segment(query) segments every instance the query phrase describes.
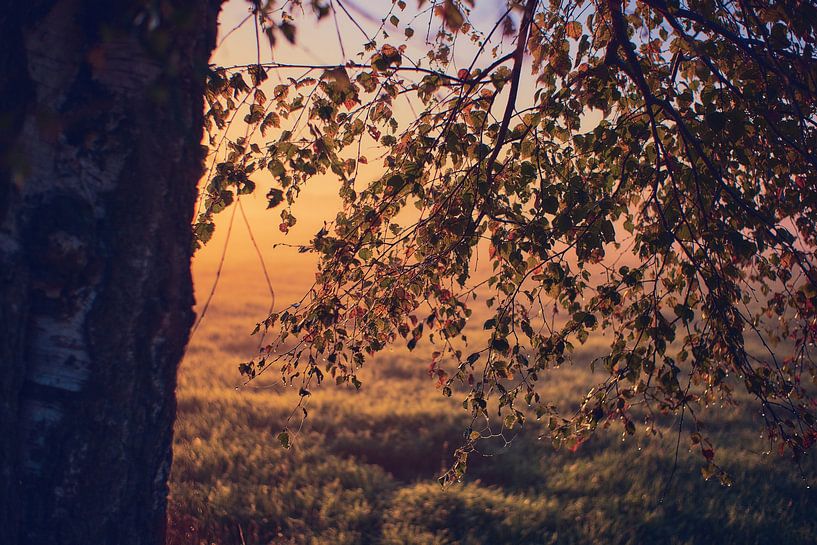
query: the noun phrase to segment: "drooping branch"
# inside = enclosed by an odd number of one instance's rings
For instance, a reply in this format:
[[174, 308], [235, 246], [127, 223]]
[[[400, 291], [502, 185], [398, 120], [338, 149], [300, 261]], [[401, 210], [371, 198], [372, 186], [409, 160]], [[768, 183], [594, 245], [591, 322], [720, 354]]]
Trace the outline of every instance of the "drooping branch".
[[[511, 32], [506, 16], [523, 2], [513, 2], [486, 36], [471, 30], [476, 52], [468, 68], [448, 73], [456, 31], [467, 27], [458, 1], [423, 12], [443, 18], [429, 67], [415, 65], [394, 45], [376, 46], [365, 32], [370, 60], [341, 65], [267, 64], [259, 69], [323, 71], [321, 78], [307, 75], [275, 87], [271, 101], [262, 94], [248, 99], [250, 126], [275, 131], [271, 140], [234, 140], [212, 191], [233, 191], [258, 170], [271, 171], [276, 183], [269, 195], [271, 207], [290, 203], [314, 174], [333, 172], [341, 184], [342, 212], [301, 249], [319, 254], [320, 266], [314, 289], [297, 305], [270, 316], [258, 328], [280, 331], [260, 358], [241, 367], [250, 379], [271, 366], [281, 370], [283, 380], [321, 381], [324, 375], [359, 386], [356, 371], [366, 358], [403, 337], [410, 349], [432, 335], [440, 345], [431, 367], [445, 396], [461, 394], [473, 418], [488, 418], [488, 403], [495, 403], [510, 428], [526, 420], [531, 409], [551, 419], [550, 438], [580, 445], [598, 428], [619, 420], [627, 433], [636, 433], [636, 406], [649, 407], [644, 423], [661, 413], [675, 413], [697, 434], [699, 407], [734, 392], [734, 375], [741, 375], [746, 390], [768, 408], [770, 435], [797, 453], [811, 443], [808, 394], [793, 377], [815, 367], [807, 347], [817, 334], [812, 296], [815, 248], [814, 160], [809, 155], [812, 128], [801, 120], [814, 118], [814, 104], [777, 72], [790, 58], [753, 41], [745, 43], [757, 59], [719, 30], [734, 23], [717, 8], [700, 11], [715, 24], [692, 36], [685, 31], [687, 15], [658, 2], [545, 3], [525, 1], [519, 28]], [[561, 413], [538, 396], [537, 377], [570, 359], [571, 346], [603, 332], [610, 340], [607, 353], [595, 361], [608, 372], [574, 413]], [[767, 346], [768, 315], [780, 316], [783, 332], [795, 340], [790, 359], [753, 355], [743, 333], [753, 333]], [[225, 118], [220, 106], [256, 90], [240, 90], [240, 65], [215, 84], [213, 117]], [[474, 306], [485, 300], [490, 316], [470, 357], [459, 342]], [[534, 58], [535, 104], [518, 105], [526, 51]], [[514, 50], [491, 49], [495, 60], [482, 70], [473, 70], [497, 29], [505, 28]], [[360, 175], [368, 144], [382, 149], [383, 170], [364, 181]], [[416, 96], [422, 107], [406, 121], [397, 111], [395, 99]], [[486, 244], [492, 273], [475, 279], [474, 263]], [[709, 470], [719, 475], [709, 443], [697, 440]], [[796, 434], [777, 425], [788, 416], [803, 425]], [[479, 438], [472, 438], [458, 454], [458, 470]], [[601, 121], [585, 129], [590, 109], [601, 110]], [[283, 231], [294, 223], [291, 209], [281, 211]], [[736, 70], [727, 64], [744, 58], [750, 69]], [[770, 81], [783, 87], [780, 95], [769, 91]], [[494, 115], [504, 91], [501, 116]], [[778, 10], [763, 17], [790, 16]], [[515, 118], [523, 130], [510, 131]], [[757, 308], [744, 302], [750, 293]], [[622, 256], [636, 265], [621, 266]]]

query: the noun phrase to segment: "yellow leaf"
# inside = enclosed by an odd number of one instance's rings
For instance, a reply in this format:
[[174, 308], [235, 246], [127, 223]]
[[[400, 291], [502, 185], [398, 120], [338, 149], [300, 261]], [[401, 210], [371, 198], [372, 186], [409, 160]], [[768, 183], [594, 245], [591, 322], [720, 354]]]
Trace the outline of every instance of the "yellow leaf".
[[569, 38], [576, 39], [580, 38], [583, 32], [582, 25], [577, 21], [573, 21], [566, 24], [565, 30], [566, 34]]

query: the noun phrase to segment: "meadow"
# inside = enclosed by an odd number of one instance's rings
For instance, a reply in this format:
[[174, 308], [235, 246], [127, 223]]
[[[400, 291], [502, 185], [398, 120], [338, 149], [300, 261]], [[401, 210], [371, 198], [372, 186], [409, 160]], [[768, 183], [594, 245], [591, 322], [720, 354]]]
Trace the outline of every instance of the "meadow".
[[[454, 399], [444, 398], [426, 373], [431, 347], [421, 345], [413, 353], [399, 347], [388, 349], [367, 366], [361, 391], [330, 385], [315, 389], [308, 405], [309, 415], [288, 451], [275, 438], [297, 401], [296, 392], [276, 384], [274, 371], [244, 386], [236, 366], [257, 348], [257, 339], [248, 334], [268, 306], [257, 265], [247, 256], [227, 264], [219, 289], [188, 350], [179, 379], [179, 416], [176, 428], [170, 504], [169, 544], [263, 545], [270, 544], [371, 545], [682, 544], [813, 544], [817, 538], [817, 496], [814, 487], [817, 464], [813, 455], [799, 467], [788, 458], [762, 452], [769, 447], [759, 436], [758, 415], [751, 410], [719, 408], [703, 415], [719, 448], [718, 459], [735, 480], [731, 488], [701, 477], [701, 456], [690, 453], [687, 438], [682, 438], [675, 463], [676, 428], [666, 427], [662, 439], [622, 438], [621, 427], [612, 426], [574, 452], [538, 440], [535, 421], [514, 439], [510, 447], [472, 458], [464, 483], [442, 489], [435, 479], [449, 463], [467, 425], [467, 415]], [[581, 363], [555, 370], [543, 378], [545, 397], [564, 404], [577, 399], [590, 377]], [[309, 281], [308, 265], [280, 255], [271, 270], [279, 301], [294, 300]], [[195, 269], [200, 302], [204, 299], [213, 275], [212, 261]], [[593, 339], [577, 355], [577, 363], [589, 360]]]
[[[712, 407], [701, 415], [717, 448], [717, 460], [735, 481], [729, 488], [701, 476], [702, 456], [692, 452], [685, 434], [677, 444], [677, 421], [667, 420], [662, 436], [649, 440], [642, 434], [622, 440], [622, 427], [613, 425], [573, 452], [539, 440], [538, 423], [532, 420], [510, 445], [471, 458], [464, 482], [444, 489], [437, 483], [469, 422], [457, 399], [444, 398], [426, 372], [433, 348], [422, 344], [412, 353], [401, 347], [388, 348], [364, 368], [361, 391], [329, 384], [312, 390], [306, 420], [286, 451], [276, 437], [297, 403], [297, 390], [278, 385], [274, 370], [245, 386], [236, 366], [253, 355], [258, 343], [249, 333], [271, 304], [264, 279], [246, 231], [237, 219], [218, 290], [189, 347], [181, 367], [170, 496], [169, 545], [514, 545], [573, 544], [690, 545], [817, 544], [817, 456], [813, 453], [799, 466], [789, 458], [766, 452], [757, 407]], [[320, 175], [309, 184], [296, 205], [298, 223], [284, 240], [278, 228], [277, 213], [267, 212], [262, 190], [242, 198], [267, 262], [279, 310], [300, 297], [311, 283], [314, 263], [291, 247], [269, 251], [275, 242], [304, 243], [338, 210], [337, 183]], [[543, 398], [564, 406], [578, 401], [593, 378], [586, 366], [602, 340], [591, 337], [575, 356], [576, 363], [552, 371], [541, 378]], [[193, 270], [200, 313], [214, 279], [225, 241], [227, 217], [220, 217], [215, 237], [196, 257]], [[334, 62], [338, 52], [330, 47], [308, 48], [335, 42], [334, 26], [310, 29], [312, 40], [278, 52], [280, 58], [300, 62]], [[227, 67], [255, 58], [255, 37], [249, 24], [219, 46], [214, 61]], [[246, 16], [246, 2], [234, 1], [222, 13], [222, 29], [231, 29]], [[379, 173], [375, 164], [361, 170], [361, 178]]]

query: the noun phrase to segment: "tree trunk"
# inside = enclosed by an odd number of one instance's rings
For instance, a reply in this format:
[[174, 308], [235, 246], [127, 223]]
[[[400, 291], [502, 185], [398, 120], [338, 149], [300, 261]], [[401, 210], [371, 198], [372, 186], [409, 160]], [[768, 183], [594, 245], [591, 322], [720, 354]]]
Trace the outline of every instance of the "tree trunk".
[[163, 542], [177, 370], [192, 322], [191, 219], [204, 154], [201, 146], [204, 72], [215, 41], [218, 0], [194, 1], [29, 0], [4, 2], [0, 12], [0, 315], [0, 544], [158, 544]]

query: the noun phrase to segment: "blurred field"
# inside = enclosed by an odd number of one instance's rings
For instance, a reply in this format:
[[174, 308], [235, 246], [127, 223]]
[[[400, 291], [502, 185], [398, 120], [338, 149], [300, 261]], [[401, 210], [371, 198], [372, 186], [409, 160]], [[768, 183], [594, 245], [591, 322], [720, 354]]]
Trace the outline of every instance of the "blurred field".
[[[466, 415], [456, 401], [443, 398], [425, 373], [431, 348], [387, 350], [368, 367], [361, 392], [329, 385], [318, 389], [309, 402], [309, 417], [290, 451], [281, 448], [276, 438], [297, 397], [274, 383], [274, 375], [241, 388], [236, 364], [253, 353], [258, 341], [248, 333], [268, 309], [269, 296], [242, 225], [236, 224], [220, 285], [201, 328], [196, 333], [183, 364], [179, 384], [179, 408], [171, 489], [170, 544], [283, 544], [423, 544], [767, 544], [813, 544], [817, 539], [817, 495], [789, 459], [760, 453], [764, 448], [751, 413], [725, 409], [704, 416], [720, 446], [717, 457], [736, 479], [730, 489], [700, 477], [700, 459], [689, 454], [687, 442], [682, 441], [677, 469], [671, 481], [676, 436], [669, 430], [662, 441], [621, 441], [621, 429], [611, 428], [573, 453], [537, 441], [535, 423], [496, 456], [472, 459], [466, 483], [443, 490], [435, 481], [467, 426]], [[279, 303], [294, 300], [310, 284], [311, 261], [288, 248], [267, 255]], [[574, 401], [589, 376], [579, 366], [560, 369], [543, 378], [544, 390], [553, 401]], [[204, 301], [217, 266], [225, 229], [198, 258], [194, 269], [199, 301]], [[812, 484], [817, 473], [813, 457], [802, 469]], [[267, 250], [272, 244], [261, 233], [260, 245]]]
[[[538, 441], [535, 421], [510, 446], [493, 456], [472, 458], [465, 483], [443, 490], [436, 481], [467, 426], [467, 417], [456, 399], [443, 398], [426, 372], [432, 349], [421, 345], [413, 354], [401, 349], [387, 350], [365, 369], [361, 392], [330, 385], [313, 391], [308, 418], [290, 450], [283, 450], [276, 437], [296, 402], [296, 393], [275, 385], [274, 371], [244, 388], [236, 367], [256, 350], [257, 340], [248, 334], [265, 315], [271, 300], [258, 262], [240, 215], [236, 217], [218, 290], [181, 366], [171, 491], [169, 545], [358, 545], [726, 544], [817, 544], [817, 464], [813, 455], [800, 469], [788, 459], [763, 453], [756, 413], [719, 408], [703, 415], [718, 446], [718, 460], [735, 478], [731, 488], [701, 478], [700, 457], [691, 455], [685, 438], [680, 444], [677, 469], [673, 473], [676, 434], [668, 428], [662, 440], [621, 440], [621, 428], [608, 429], [573, 453]], [[262, 188], [255, 196], [241, 197], [275, 286], [277, 310], [300, 297], [312, 282], [313, 261], [291, 248], [270, 249], [283, 240], [277, 228], [277, 212], [265, 212]], [[295, 209], [299, 222], [284, 241], [296, 244], [308, 240], [337, 207], [336, 184], [318, 176], [307, 188]], [[193, 268], [200, 313], [216, 273], [227, 231], [229, 211], [220, 216], [215, 238], [197, 256]], [[579, 364], [557, 370], [542, 378], [544, 396], [565, 405], [577, 401], [590, 377]], [[333, 47], [335, 27], [319, 28], [307, 43], [279, 51], [281, 58], [301, 62], [339, 62], [339, 52]], [[241, 64], [255, 58], [255, 37], [249, 25], [235, 33], [216, 53], [214, 60], [224, 65]], [[247, 14], [247, 1], [230, 2], [222, 14], [223, 31], [230, 29]], [[586, 362], [593, 351], [593, 338], [577, 360]]]

